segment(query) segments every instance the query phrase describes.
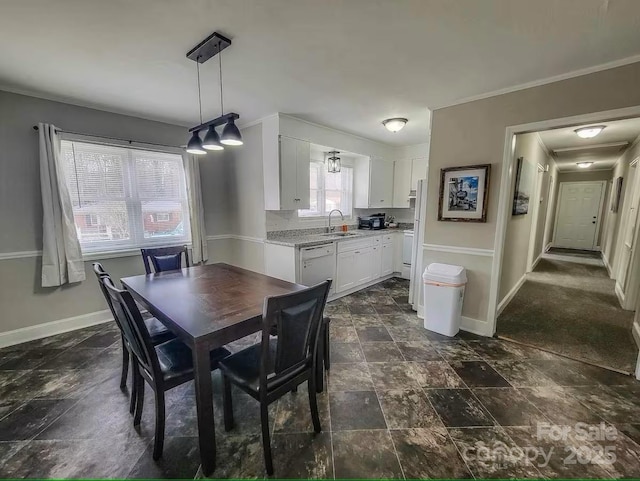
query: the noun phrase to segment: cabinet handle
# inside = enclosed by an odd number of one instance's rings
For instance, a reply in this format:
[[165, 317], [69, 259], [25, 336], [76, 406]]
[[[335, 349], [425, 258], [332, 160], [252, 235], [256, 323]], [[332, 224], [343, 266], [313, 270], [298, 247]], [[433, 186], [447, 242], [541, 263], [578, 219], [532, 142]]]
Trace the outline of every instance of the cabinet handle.
[[358, 254], [360, 253], [360, 251], [356, 251], [353, 253]]

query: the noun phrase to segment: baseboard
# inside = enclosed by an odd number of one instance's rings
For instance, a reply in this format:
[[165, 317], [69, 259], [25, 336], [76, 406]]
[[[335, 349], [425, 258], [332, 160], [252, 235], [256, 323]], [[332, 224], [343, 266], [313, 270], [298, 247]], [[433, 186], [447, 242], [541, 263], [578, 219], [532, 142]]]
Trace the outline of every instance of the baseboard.
[[461, 316], [461, 330], [485, 337], [490, 337], [494, 334], [489, 331], [489, 324], [488, 322], [464, 316]]
[[632, 334], [637, 346], [640, 348], [640, 322], [636, 321], [633, 324], [632, 330]]
[[542, 252], [535, 260], [532, 264], [531, 271], [535, 270], [536, 267], [542, 258], [543, 254]]
[[618, 282], [616, 282], [615, 285], [615, 292], [618, 298], [621, 307], [624, 309], [625, 303], [625, 296], [624, 292], [622, 288]]
[[524, 283], [526, 279], [526, 273], [518, 281], [513, 288], [512, 288], [498, 305], [497, 312], [496, 316], [500, 315], [504, 309], [511, 301], [515, 296]]
[[553, 242], [549, 242], [546, 246], [545, 245], [544, 252], [548, 252], [553, 246]]
[[82, 315], [40, 324], [6, 332], [0, 333], [0, 348], [14, 345], [34, 340], [83, 328], [110, 321], [114, 318], [109, 310], [103, 310]]
[[601, 257], [605, 267], [607, 270], [608, 274], [611, 279], [614, 279], [613, 271], [609, 261], [605, 254], [603, 252]]
[[394, 271], [394, 273], [381, 277], [367, 283], [359, 285], [348, 290], [333, 294], [329, 296], [328, 301], [333, 301], [351, 294], [389, 279], [395, 277], [400, 277], [400, 273]]

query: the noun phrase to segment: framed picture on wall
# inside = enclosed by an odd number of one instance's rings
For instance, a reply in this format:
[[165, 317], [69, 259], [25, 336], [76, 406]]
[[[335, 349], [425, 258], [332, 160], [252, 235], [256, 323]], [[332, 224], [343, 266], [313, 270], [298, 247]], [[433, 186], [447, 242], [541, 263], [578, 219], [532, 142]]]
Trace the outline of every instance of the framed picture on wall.
[[615, 191], [612, 197], [612, 201], [611, 210], [613, 213], [617, 213], [620, 205], [622, 191], [623, 183], [623, 177], [619, 176], [616, 180], [614, 187]]
[[514, 194], [512, 211], [512, 215], [526, 215], [528, 212], [531, 194], [530, 190], [533, 182], [532, 181], [530, 169], [524, 160], [524, 156], [517, 159], [516, 172], [516, 176]]
[[490, 164], [459, 167], [441, 169], [441, 175], [438, 217], [438, 221], [471, 222], [486, 222], [486, 218], [490, 170]]

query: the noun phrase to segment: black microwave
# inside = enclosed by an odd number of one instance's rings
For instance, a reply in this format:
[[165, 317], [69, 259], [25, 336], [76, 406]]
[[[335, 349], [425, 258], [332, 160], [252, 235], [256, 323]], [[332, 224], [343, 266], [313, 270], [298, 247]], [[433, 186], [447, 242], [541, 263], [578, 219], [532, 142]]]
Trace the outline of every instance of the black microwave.
[[374, 214], [376, 215], [362, 217], [358, 217], [358, 228], [363, 229], [376, 230], [385, 228], [385, 214]]

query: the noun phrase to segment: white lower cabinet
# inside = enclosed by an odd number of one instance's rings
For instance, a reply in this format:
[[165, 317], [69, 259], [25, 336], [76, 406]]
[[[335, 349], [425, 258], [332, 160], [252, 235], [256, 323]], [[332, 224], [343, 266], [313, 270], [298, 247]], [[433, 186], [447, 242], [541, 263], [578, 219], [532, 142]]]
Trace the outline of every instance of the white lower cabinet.
[[382, 244], [381, 261], [380, 260], [381, 271], [379, 277], [385, 276], [394, 273], [394, 247], [393, 242]]
[[356, 250], [355, 253], [355, 261], [356, 285], [360, 285], [368, 282], [373, 279], [372, 264], [373, 250], [372, 246]]
[[376, 279], [382, 276], [383, 249], [383, 245], [375, 245], [372, 247], [371, 264], [371, 269], [372, 279]]
[[337, 276], [336, 291], [341, 292], [352, 288], [356, 286], [356, 281], [357, 279], [355, 265], [355, 251], [349, 251], [337, 254]]

